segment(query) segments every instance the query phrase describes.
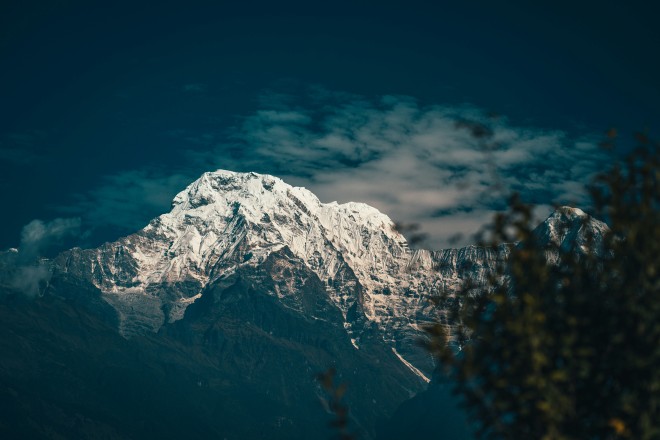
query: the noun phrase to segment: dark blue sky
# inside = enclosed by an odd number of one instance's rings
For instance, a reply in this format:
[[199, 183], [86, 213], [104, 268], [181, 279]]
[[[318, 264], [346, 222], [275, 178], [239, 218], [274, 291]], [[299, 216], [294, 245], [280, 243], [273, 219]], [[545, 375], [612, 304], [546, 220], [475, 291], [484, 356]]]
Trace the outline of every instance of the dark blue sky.
[[[463, 222], [471, 211], [476, 217], [496, 205], [482, 195], [487, 185], [452, 134], [438, 151], [419, 139], [447, 135], [443, 118], [483, 115], [491, 110], [506, 117], [498, 123], [502, 138], [513, 143], [498, 170], [512, 177], [510, 186], [531, 193], [537, 203], [568, 200], [582, 170], [586, 177], [603, 162], [583, 144], [613, 125], [623, 133], [647, 129], [657, 136], [660, 110], [659, 15], [650, 2], [566, 2], [425, 2], [353, 2], [349, 3], [223, 2], [130, 2], [46, 1], [5, 1], [0, 8], [0, 190], [4, 206], [0, 230], [0, 249], [19, 244], [21, 228], [34, 219], [81, 218], [82, 224], [70, 241], [89, 246], [134, 230], [167, 208], [172, 195], [202, 171], [218, 167], [274, 173], [320, 193], [322, 199], [369, 201], [396, 218], [398, 209], [450, 225]], [[457, 204], [464, 194], [440, 194], [434, 211], [433, 191], [455, 182], [446, 172], [475, 184], [473, 204]], [[447, 184], [422, 188], [407, 177], [429, 153], [447, 159], [424, 176], [426, 180]], [[390, 194], [368, 189], [367, 181], [387, 171]], [[356, 176], [349, 187], [329, 178], [329, 168]], [[417, 135], [384, 146], [377, 136], [388, 131], [388, 141], [412, 130]], [[426, 203], [406, 209], [405, 198], [390, 195], [395, 191]], [[353, 150], [337, 141], [338, 133], [364, 146]], [[560, 174], [563, 163], [581, 163], [570, 176]], [[563, 150], [553, 154], [539, 146], [547, 141]], [[552, 164], [547, 171], [543, 161], [532, 160], [539, 150]], [[547, 182], [568, 182], [548, 193]], [[407, 165], [409, 170], [397, 170], [393, 163]]]

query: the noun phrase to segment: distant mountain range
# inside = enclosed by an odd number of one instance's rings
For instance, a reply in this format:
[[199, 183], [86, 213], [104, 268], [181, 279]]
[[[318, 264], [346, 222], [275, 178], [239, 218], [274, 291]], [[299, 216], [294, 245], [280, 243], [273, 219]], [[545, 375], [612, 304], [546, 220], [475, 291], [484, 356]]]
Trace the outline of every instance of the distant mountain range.
[[[326, 435], [329, 415], [323, 405], [325, 396], [313, 376], [333, 365], [350, 388], [346, 396], [354, 428], [364, 439], [374, 438], [376, 430], [405, 401], [426, 388], [434, 369], [433, 359], [419, 344], [423, 325], [441, 318], [442, 313], [431, 299], [441, 291], [457, 291], [465, 279], [484, 284], [487, 273], [509, 253], [507, 245], [494, 250], [475, 246], [437, 251], [410, 249], [390, 218], [364, 203], [322, 203], [309, 190], [290, 186], [274, 176], [218, 171], [204, 174], [175, 197], [171, 211], [152, 220], [143, 230], [94, 249], [72, 249], [38, 265], [47, 269], [39, 297], [30, 301], [18, 292], [11, 279], [21, 273], [15, 250], [0, 254], [0, 313], [5, 330], [0, 371], [0, 403], [10, 409], [0, 416], [0, 433], [51, 438], [181, 438], [184, 434], [199, 438], [315, 438]], [[582, 245], [590, 235], [601, 236], [608, 227], [575, 208], [562, 207], [534, 231], [541, 240], [559, 245]]]

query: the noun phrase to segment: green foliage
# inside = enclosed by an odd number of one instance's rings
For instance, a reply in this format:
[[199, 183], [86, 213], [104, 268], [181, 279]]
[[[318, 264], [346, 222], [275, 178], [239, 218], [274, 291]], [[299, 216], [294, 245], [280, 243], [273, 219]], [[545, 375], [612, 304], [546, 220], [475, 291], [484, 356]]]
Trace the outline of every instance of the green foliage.
[[[513, 242], [507, 261], [502, 263], [484, 286], [465, 285], [459, 301], [448, 295], [438, 301], [450, 308], [451, 336], [446, 326], [439, 323], [428, 328], [431, 349], [457, 384], [457, 391], [478, 423], [480, 436], [484, 438], [523, 439], [608, 439], [613, 438], [660, 439], [660, 199], [659, 145], [640, 135], [641, 148], [628, 158], [597, 178], [591, 188], [596, 215], [606, 220], [610, 228], [602, 238], [587, 234], [586, 242], [568, 248], [545, 242], [533, 232], [532, 207], [512, 198], [507, 212], [498, 214], [488, 232], [488, 247]], [[584, 218], [583, 230], [591, 219]]]

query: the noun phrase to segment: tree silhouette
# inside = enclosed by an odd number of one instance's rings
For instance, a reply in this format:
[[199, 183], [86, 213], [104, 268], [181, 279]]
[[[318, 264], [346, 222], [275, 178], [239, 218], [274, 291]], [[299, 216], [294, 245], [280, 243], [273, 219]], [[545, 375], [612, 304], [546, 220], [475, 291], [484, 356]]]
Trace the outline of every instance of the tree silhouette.
[[[590, 188], [594, 204], [594, 215], [605, 220], [610, 228], [599, 238], [588, 227], [589, 217], [581, 218], [584, 240], [567, 247], [542, 240], [534, 230], [531, 207], [512, 196], [507, 212], [498, 214], [487, 231], [489, 239], [483, 245], [495, 247], [510, 243], [508, 256], [489, 277], [486, 287], [466, 283], [458, 295], [447, 293], [438, 298], [440, 306], [447, 307], [450, 321], [454, 323], [451, 334], [439, 323], [428, 327], [429, 348], [438, 358], [477, 424], [477, 434], [484, 438], [523, 439], [608, 439], [613, 438], [660, 439], [660, 190], [659, 145], [643, 135], [637, 135], [639, 148], [624, 161], [597, 177]], [[604, 146], [611, 147], [616, 132], [610, 131]]]

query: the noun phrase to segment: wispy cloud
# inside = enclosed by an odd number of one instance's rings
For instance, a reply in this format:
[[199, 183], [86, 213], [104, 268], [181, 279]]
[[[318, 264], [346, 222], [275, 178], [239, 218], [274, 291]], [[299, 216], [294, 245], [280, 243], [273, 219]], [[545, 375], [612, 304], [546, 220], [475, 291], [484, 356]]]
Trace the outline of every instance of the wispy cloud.
[[57, 218], [47, 222], [36, 219], [31, 221], [22, 228], [19, 248], [16, 253], [5, 254], [5, 258], [11, 256], [10, 260], [5, 261], [5, 264], [11, 264], [11, 270], [7, 270], [5, 274], [10, 277], [5, 280], [0, 280], [7, 283], [9, 287], [25, 294], [30, 297], [37, 296], [49, 280], [51, 275], [49, 265], [39, 258], [52, 251], [59, 249], [66, 239], [80, 235], [81, 218]]
[[93, 228], [111, 228], [122, 233], [134, 232], [145, 226], [150, 219], [166, 211], [175, 195], [184, 188], [194, 178], [192, 174], [169, 173], [163, 170], [144, 169], [123, 171], [113, 175], [105, 176], [98, 186], [86, 192], [78, 194], [74, 203], [61, 209], [62, 211], [83, 216], [86, 226]]
[[[539, 215], [547, 214], [552, 203], [569, 203], [587, 207], [589, 201], [583, 187], [606, 160], [592, 137], [570, 138], [564, 131], [515, 126], [504, 117], [492, 118], [473, 106], [420, 105], [414, 98], [403, 96], [386, 96], [376, 99], [318, 89], [303, 97], [269, 93], [260, 100], [261, 108], [245, 118], [231, 131], [198, 134], [181, 131], [182, 159], [173, 173], [164, 163], [160, 172], [140, 170], [122, 172], [105, 178], [102, 184], [81, 196], [71, 212], [80, 212], [91, 225], [110, 225], [132, 230], [142, 227], [153, 216], [168, 209], [172, 196], [205, 171], [218, 168], [274, 174], [295, 185], [308, 187], [323, 201], [360, 201], [373, 205], [398, 222], [420, 224], [429, 235], [429, 246], [446, 248], [455, 234], [465, 234], [462, 244], [470, 242], [469, 236], [490, 219], [493, 212], [503, 207], [504, 195], [511, 191], [519, 191], [525, 200], [539, 204]], [[488, 138], [477, 137], [457, 121], [470, 121], [488, 128]]]
[[40, 262], [36, 262], [30, 265], [18, 266], [12, 272], [12, 276], [8, 283], [10, 288], [14, 290], [22, 293], [31, 298], [35, 297], [42, 293], [45, 286], [49, 281], [51, 277], [51, 273], [48, 265]]
[[60, 242], [68, 237], [80, 235], [81, 218], [57, 218], [47, 222], [37, 219], [33, 220], [24, 226], [21, 232], [20, 244], [18, 249], [20, 260], [28, 262], [44, 254], [50, 247], [57, 246]]
[[[503, 197], [511, 191], [519, 191], [525, 200], [542, 205], [540, 215], [547, 213], [552, 203], [569, 203], [587, 207], [588, 200], [584, 187], [594, 173], [602, 168], [604, 157], [593, 138], [570, 139], [563, 131], [514, 126], [505, 118], [491, 118], [479, 109], [470, 106], [454, 107], [420, 104], [410, 97], [388, 96], [373, 100], [360, 97], [323, 91], [313, 96], [305, 108], [292, 99], [271, 99], [272, 108], [265, 108], [246, 118], [232, 136], [242, 153], [238, 159], [223, 155], [224, 144], [210, 151], [195, 152], [219, 168], [239, 168], [275, 174], [294, 184], [308, 187], [324, 201], [362, 201], [375, 206], [397, 221], [420, 224], [429, 235], [431, 247], [449, 246], [449, 238], [459, 233], [466, 235], [463, 244], [503, 205]], [[481, 140], [468, 130], [461, 128], [457, 121], [473, 121], [489, 129], [489, 137]]]

